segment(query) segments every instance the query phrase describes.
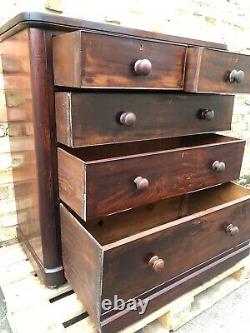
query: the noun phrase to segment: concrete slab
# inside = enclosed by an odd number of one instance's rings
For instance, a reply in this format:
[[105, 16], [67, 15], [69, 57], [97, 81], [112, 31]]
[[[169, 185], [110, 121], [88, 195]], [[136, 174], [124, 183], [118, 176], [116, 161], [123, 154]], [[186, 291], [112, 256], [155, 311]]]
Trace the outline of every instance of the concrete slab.
[[8, 323], [8, 321], [6, 315], [6, 304], [4, 298], [4, 296], [0, 287], [0, 332], [3, 333], [10, 333], [12, 332]]
[[215, 332], [226, 333], [250, 333], [250, 282], [249, 282], [243, 286], [216, 304], [211, 308], [204, 312], [200, 315], [189, 322], [181, 328], [176, 331], [176, 333], [211, 333]]

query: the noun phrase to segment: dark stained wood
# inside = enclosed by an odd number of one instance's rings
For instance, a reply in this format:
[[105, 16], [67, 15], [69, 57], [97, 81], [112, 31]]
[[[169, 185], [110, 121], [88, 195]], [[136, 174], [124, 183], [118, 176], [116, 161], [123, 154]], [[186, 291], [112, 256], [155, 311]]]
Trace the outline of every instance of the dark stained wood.
[[[64, 34], [54, 37], [53, 42], [54, 77], [55, 85], [80, 88], [86, 87], [101, 88], [121, 88], [125, 87], [129, 89], [136, 88], [148, 88], [180, 90], [183, 88], [184, 70], [186, 51], [186, 46], [165, 43], [163, 42], [159, 43], [133, 38], [121, 37], [114, 35], [91, 33], [83, 31], [77, 31], [70, 33]], [[139, 75], [135, 73], [134, 64], [141, 59], [149, 59], [152, 65], [152, 71], [147, 75]]]
[[[74, 150], [75, 156], [61, 149], [58, 154], [60, 198], [68, 205], [82, 218], [86, 221], [142, 205], [151, 203], [165, 198], [182, 194], [203, 188], [230, 181], [238, 178], [241, 166], [244, 147], [244, 141], [214, 134], [208, 134], [177, 138], [127, 144], [106, 147], [106, 152], [103, 147], [85, 148]], [[135, 183], [136, 177], [143, 177], [149, 182], [149, 186], [144, 190], [138, 190]], [[217, 172], [212, 169], [213, 162], [218, 160], [225, 163], [226, 167], [224, 172]], [[84, 176], [84, 191], [81, 183]], [[80, 178], [77, 184], [76, 178]]]
[[[13, 170], [12, 170], [16, 201], [17, 213], [17, 218], [19, 222], [18, 229], [22, 229], [26, 239], [29, 238], [29, 242], [33, 244], [34, 250], [37, 254], [38, 259], [43, 262], [41, 231], [39, 216], [38, 194], [39, 192], [36, 176], [38, 165], [35, 157], [35, 139], [34, 134], [30, 135], [18, 135], [17, 137], [10, 136], [10, 147], [12, 155], [12, 160]], [[1, 53], [3, 68], [4, 82], [4, 86], [6, 93], [6, 99], [7, 115], [10, 128], [17, 123], [17, 111], [23, 114], [22, 123], [31, 125], [31, 131], [34, 133], [35, 122], [32, 105], [33, 98], [31, 91], [32, 83], [31, 78], [31, 71], [29, 59], [29, 31], [25, 30], [7, 40], [1, 43]], [[25, 201], [30, 203], [25, 207], [32, 218], [28, 219], [22, 220], [21, 212], [24, 208], [23, 203]], [[21, 181], [28, 190], [24, 199], [24, 193], [21, 199], [18, 191]], [[19, 86], [14, 84], [14, 82], [19, 82]]]
[[135, 322], [140, 320], [174, 300], [209, 280], [215, 277], [231, 267], [239, 261], [249, 255], [249, 244], [238, 250], [223, 257], [212, 263], [208, 264], [199, 270], [191, 273], [187, 276], [185, 276], [181, 279], [173, 282], [154, 293], [144, 298], [149, 299], [149, 305], [146, 311], [143, 315], [140, 315], [138, 311], [131, 311], [127, 310], [121, 311], [109, 317], [102, 320], [100, 324], [102, 333], [114, 333], [122, 329]]
[[[211, 213], [203, 212], [197, 216], [190, 215], [176, 221], [170, 222], [166, 225], [159, 227], [155, 231], [149, 230], [119, 241], [115, 243], [104, 246], [104, 262], [103, 285], [102, 298], [113, 299], [115, 293], [125, 300], [140, 294], [147, 290], [159, 285], [168, 280], [227, 250], [236, 246], [243, 241], [248, 241], [250, 237], [250, 225], [248, 221], [250, 214], [250, 198], [249, 196], [247, 202], [243, 201], [228, 207], [225, 206], [218, 210], [215, 208], [211, 208]], [[165, 261], [165, 266], [161, 273], [157, 273], [148, 267], [149, 260], [153, 255], [158, 256]], [[224, 226], [231, 223], [239, 227], [240, 231], [238, 235], [232, 237], [225, 232]], [[119, 280], [119, 284], [114, 282]]]
[[57, 183], [56, 181], [57, 173], [55, 168], [56, 166], [54, 159], [56, 155], [55, 147], [53, 147], [53, 132], [55, 119], [53, 113], [52, 68], [50, 46], [51, 36], [47, 36], [46, 32], [35, 28], [30, 28], [30, 48], [32, 75], [33, 84], [32, 89], [34, 113], [34, 118], [36, 122], [35, 137], [36, 135], [36, 155], [38, 166], [39, 201], [42, 239], [45, 270], [61, 269], [61, 280], [59, 284], [63, 282], [63, 275], [60, 251], [60, 245], [58, 241], [58, 226], [55, 222], [57, 216], [56, 209], [56, 192], [54, 187]]
[[[50, 102], [53, 95], [51, 84], [53, 84], [51, 67], [48, 62], [48, 54], [49, 44], [46, 40], [46, 32], [35, 29], [27, 29], [2, 42], [1, 44], [7, 111], [10, 130], [10, 135], [14, 182], [19, 224], [17, 228], [18, 235], [34, 265], [37, 273], [42, 279], [46, 285], [55, 286], [63, 283], [64, 279], [55, 220], [55, 212], [54, 191], [51, 179], [56, 181], [57, 177], [53, 177], [51, 161], [51, 126], [49, 114]], [[27, 197], [28, 205], [25, 209], [28, 217], [23, 218], [23, 209], [24, 199], [18, 200], [17, 186], [20, 187], [20, 182], [23, 186], [23, 190]]]
[[144, 232], [154, 227], [161, 226], [164, 221], [164, 223], [173, 221], [217, 206], [225, 204], [231, 201], [239, 200], [240, 198], [248, 196], [250, 192], [246, 189], [233, 183], [227, 183], [222, 185], [180, 196], [170, 198], [156, 202], [157, 203], [142, 206], [116, 214], [111, 215], [84, 225], [84, 226], [100, 244], [105, 245], [116, 242], [122, 239], [138, 233]]
[[45, 29], [60, 31], [74, 31], [78, 29], [84, 29], [94, 31], [112, 32], [121, 35], [127, 35], [133, 37], [134, 36], [147, 39], [160, 40], [176, 43], [205, 46], [210, 48], [223, 49], [228, 49], [225, 44], [182, 37], [169, 35], [157, 32], [148, 31], [103, 23], [87, 21], [85, 20], [58, 15], [54, 15], [38, 12], [23, 12], [11, 19], [0, 28], [0, 34], [2, 39], [7, 37], [27, 27], [37, 27]]
[[62, 204], [60, 205], [61, 223], [63, 257], [63, 263], [67, 279], [71, 281], [75, 292], [80, 294], [84, 293], [84, 305], [86, 310], [96, 323], [100, 320], [100, 305], [101, 283], [103, 259], [103, 251], [101, 247], [90, 234], [81, 232], [79, 234], [79, 227], [77, 223], [69, 223], [72, 216]]
[[[175, 210], [176, 218], [162, 214], [161, 225], [149, 227], [146, 215], [140, 220], [141, 224], [136, 213], [129, 216], [129, 212], [120, 213], [124, 216], [124, 229], [128, 228], [127, 237], [123, 238], [125, 232], [121, 229], [117, 229], [114, 237], [109, 244], [103, 244], [99, 241], [105, 240], [105, 223], [115, 224], [116, 220], [112, 216], [107, 218], [103, 225], [87, 226], [88, 232], [83, 226], [83, 222], [79, 221], [61, 204], [61, 211], [63, 222], [63, 251], [66, 257], [65, 273], [73, 288], [77, 288], [77, 293], [82, 302], [87, 304], [91, 302], [95, 307], [95, 314], [101, 306], [101, 301], [106, 298], [111, 299], [116, 295], [125, 300], [145, 295], [149, 292], [149, 297], [165, 288], [170, 294], [174, 285], [189, 280], [189, 275], [198, 274], [215, 261], [224, 261], [220, 258], [233, 256], [233, 252], [237, 253], [246, 252], [246, 248], [239, 249], [247, 245], [250, 235], [250, 227], [248, 222], [250, 213], [250, 192], [245, 189], [233, 184], [227, 184], [211, 189], [204, 190], [199, 193], [190, 194], [184, 217], [179, 216], [180, 206], [176, 205]], [[98, 287], [96, 292], [86, 295], [85, 290], [89, 283], [88, 276], [95, 280], [98, 264], [100, 268], [101, 280], [96, 283]], [[158, 256], [166, 263], [161, 272], [156, 272], [149, 267], [148, 263], [152, 256]], [[225, 232], [225, 226], [231, 223], [239, 227], [239, 234], [232, 237]], [[104, 321], [114, 321], [110, 313], [103, 313]], [[201, 193], [202, 201], [201, 207], [197, 199]], [[95, 323], [99, 326], [99, 321], [94, 317]], [[196, 211], [192, 210], [197, 202]], [[173, 202], [173, 198], [165, 201]], [[149, 212], [149, 219], [153, 218]], [[117, 239], [120, 230], [120, 239]], [[142, 230], [145, 223], [145, 231]], [[90, 269], [86, 269], [90, 264]]]
[[[132, 92], [128, 93], [108, 92], [84, 92], [80, 93], [72, 92], [57, 92], [55, 96], [56, 121], [57, 125], [57, 140], [62, 143], [71, 147], [78, 147], [99, 144], [124, 142], [146, 140], [164, 137], [174, 137], [189, 134], [225, 130], [229, 130], [231, 126], [234, 96], [210, 95], [185, 94], [159, 93], [140, 93]], [[120, 119], [121, 115], [126, 112], [132, 113], [137, 117], [134, 126], [128, 126], [121, 124]], [[202, 119], [202, 114], [203, 110], [214, 110], [214, 118], [210, 120]]]
[[[105, 298], [113, 299], [114, 293], [126, 300], [132, 298], [150, 299], [149, 306], [144, 316], [228, 268], [249, 253], [250, 224], [250, 192], [228, 181], [239, 176], [245, 141], [224, 136], [203, 133], [230, 129], [234, 96], [221, 96], [214, 94], [181, 94], [176, 91], [226, 93], [249, 92], [248, 56], [225, 52], [225, 45], [67, 18], [36, 13], [22, 13], [12, 20], [0, 30], [1, 44], [13, 169], [18, 217], [18, 237], [36, 271], [47, 286], [54, 287], [64, 282], [61, 252], [61, 238], [62, 234], [63, 264], [66, 276], [101, 333], [116, 332], [142, 318], [136, 311], [102, 310], [101, 301]], [[61, 225], [61, 231], [59, 223], [59, 207], [60, 199]], [[165, 92], [159, 89], [175, 91]]]
[[[250, 56], [242, 54], [215, 50], [211, 50], [204, 48], [196, 48], [188, 47], [185, 80], [185, 91], [193, 92], [222, 93], [230, 93], [234, 94], [239, 93], [250, 93]], [[233, 70], [244, 71], [245, 76], [243, 82], [239, 83], [235, 82], [230, 82], [229, 79], [230, 74]]]
[[71, 155], [66, 153], [62, 150], [58, 148], [58, 173], [59, 187], [60, 199], [73, 209], [76, 212], [81, 216], [85, 215], [84, 214], [85, 200], [84, 195], [85, 173], [85, 169], [84, 165], [80, 159], [72, 159]]

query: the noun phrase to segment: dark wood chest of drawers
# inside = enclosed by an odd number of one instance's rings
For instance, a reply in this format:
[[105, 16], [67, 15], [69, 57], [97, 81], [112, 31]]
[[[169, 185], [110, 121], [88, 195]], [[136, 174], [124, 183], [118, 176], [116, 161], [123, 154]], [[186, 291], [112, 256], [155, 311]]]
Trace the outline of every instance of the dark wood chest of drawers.
[[[22, 128], [22, 136], [11, 138], [12, 159], [21, 158], [22, 162], [13, 172], [19, 224], [18, 236], [34, 265], [39, 276], [48, 287], [55, 287], [68, 280], [100, 332], [116, 332], [165, 305], [170, 301], [218, 274], [249, 254], [250, 222], [250, 196], [247, 190], [232, 182], [239, 177], [245, 141], [216, 133], [231, 129], [234, 93], [250, 93], [250, 56], [228, 52], [226, 45], [177, 37], [37, 13], [22, 13], [1, 28], [1, 45], [9, 128]], [[142, 314], [127, 307], [122, 310], [116, 309], [112, 301], [116, 295], [128, 305], [131, 300], [148, 302], [146, 312]], [[110, 310], [103, 305], [107, 300], [111, 302]]]

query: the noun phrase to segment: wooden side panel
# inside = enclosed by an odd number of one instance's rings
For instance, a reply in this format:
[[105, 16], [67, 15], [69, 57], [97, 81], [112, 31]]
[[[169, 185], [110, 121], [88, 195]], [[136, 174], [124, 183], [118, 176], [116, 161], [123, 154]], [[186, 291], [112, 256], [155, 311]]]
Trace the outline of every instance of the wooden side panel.
[[[250, 56], [248, 55], [227, 52], [216, 50], [211, 50], [203, 48], [189, 48], [188, 50], [186, 74], [185, 79], [185, 91], [198, 92], [203, 92], [230, 93], [234, 94], [239, 93], [250, 93]], [[235, 69], [244, 71], [245, 75], [244, 81], [241, 83], [229, 83], [229, 74]]]
[[[231, 126], [234, 96], [186, 94], [176, 94], [157, 92], [144, 94], [146, 93], [91, 92], [74, 93], [64, 92], [57, 92], [56, 98], [57, 140], [62, 143], [71, 147], [79, 147], [88, 145], [146, 140], [168, 137], [174, 137], [191, 134], [224, 130], [229, 130]], [[119, 121], [121, 114], [127, 112], [132, 112], [136, 117], [136, 122], [134, 126], [130, 126], [122, 125]], [[211, 120], [203, 120], [200, 113], [205, 109], [209, 109], [214, 111], [214, 118]]]
[[13, 169], [14, 181], [22, 182], [24, 191], [30, 201], [27, 221], [18, 225], [18, 235], [33, 262], [37, 272], [47, 286], [55, 286], [64, 282], [63, 271], [61, 263], [60, 247], [58, 231], [59, 226], [56, 221], [57, 210], [55, 197], [56, 189], [56, 168], [53, 137], [55, 119], [53, 115], [54, 105], [51, 53], [51, 33], [40, 29], [30, 28], [19, 33], [3, 41], [1, 45], [3, 52], [4, 76], [6, 92], [6, 99], [11, 132], [15, 132], [17, 126], [24, 128], [23, 135], [18, 138], [11, 139], [11, 149], [13, 156], [23, 156], [23, 164]]
[[[138, 39], [98, 33], [81, 32], [81, 50], [79, 53], [79, 31], [66, 34], [54, 38], [54, 62], [55, 84], [60, 86], [64, 86], [80, 88], [86, 87], [101, 88], [145, 88], [183, 90], [184, 69], [186, 53], [186, 47], [181, 45], [155, 42]], [[148, 59], [152, 65], [152, 71], [147, 75], [137, 75], [134, 70], [134, 65], [136, 61], [142, 59]], [[69, 49], [69, 53], [64, 51]]]
[[84, 305], [88, 313], [99, 327], [100, 313], [101, 282], [102, 278], [103, 253], [101, 248], [91, 235], [87, 233], [77, 220], [73, 217], [61, 203], [60, 205], [61, 223], [62, 243], [63, 261], [66, 278]]
[[53, 38], [53, 58], [54, 80], [55, 84], [61, 86], [66, 85], [70, 87], [80, 87], [81, 83], [81, 31], [74, 31], [76, 32], [58, 35], [58, 36]]
[[[55, 96], [56, 121], [56, 123], [57, 141], [71, 147], [73, 146], [72, 120], [71, 109], [71, 93], [56, 93]], [[75, 129], [75, 124], [74, 127]]]
[[59, 189], [59, 193], [60, 199], [76, 212], [80, 216], [85, 219], [85, 178], [84, 163], [79, 159], [63, 150], [59, 148], [58, 151], [58, 173]]
[[[34, 250], [37, 260], [43, 262], [43, 256], [40, 221], [39, 193], [37, 161], [36, 156], [35, 123], [33, 107], [32, 84], [32, 76], [30, 62], [30, 46], [29, 31], [25, 30], [0, 43], [3, 68], [8, 124], [10, 133], [14, 131], [16, 126], [21, 126], [25, 128], [23, 135], [15, 136], [10, 135], [10, 147], [12, 155], [12, 163], [14, 166], [12, 170], [17, 210], [18, 228]], [[23, 219], [23, 213], [25, 210], [27, 218]], [[23, 191], [19, 191], [22, 187]]]
[[[158, 232], [153, 233], [149, 230], [142, 233], [143, 237], [138, 234], [127, 239], [110, 245], [104, 247], [104, 267], [103, 298], [113, 299], [115, 293], [121, 298], [127, 300], [148, 290], [163, 283], [180, 274], [236, 246], [250, 238], [250, 225], [249, 221], [250, 213], [250, 199], [244, 201], [227, 207], [223, 204], [218, 211], [217, 207], [209, 210], [197, 213], [197, 217], [189, 216], [177, 221], [171, 222], [159, 228]], [[155, 255], [165, 261], [165, 266], [162, 272], [156, 272], [149, 266], [148, 260]], [[232, 224], [240, 228], [239, 234], [233, 237], [227, 234], [224, 229], [226, 224]], [[119, 280], [119, 284], [114, 282]]]
[[[100, 161], [90, 163], [86, 165], [86, 181], [87, 213], [86, 218], [90, 220], [94, 218], [105, 216], [112, 213], [154, 202], [169, 197], [179, 195], [218, 184], [227, 182], [238, 178], [240, 171], [244, 149], [244, 142], [231, 142], [233, 143], [211, 146], [195, 147], [191, 149], [186, 149], [174, 150], [162, 153], [157, 153], [145, 156], [141, 155], [123, 159]], [[138, 190], [134, 181], [139, 176], [147, 179], [150, 185], [144, 190]], [[212, 163], [217, 160], [225, 162], [226, 168], [224, 172], [217, 173], [212, 170]]]

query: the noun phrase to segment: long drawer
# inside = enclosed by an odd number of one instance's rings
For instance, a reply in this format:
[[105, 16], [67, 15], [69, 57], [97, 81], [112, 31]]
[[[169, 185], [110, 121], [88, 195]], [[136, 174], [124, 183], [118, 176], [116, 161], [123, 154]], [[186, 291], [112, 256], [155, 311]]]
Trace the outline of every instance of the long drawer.
[[[142, 295], [148, 291], [152, 293], [165, 285], [171, 291], [171, 283], [176, 284], [178, 280], [184, 279], [187, 283], [189, 276], [209, 265], [214, 261], [247, 246], [250, 236], [250, 198], [249, 191], [231, 182], [214, 188], [208, 189], [180, 197], [169, 199], [155, 203], [154, 208], [147, 206], [141, 207], [134, 210], [121, 213], [114, 217], [107, 217], [102, 223], [86, 224], [78, 220], [61, 204], [61, 221], [63, 262], [66, 276], [71, 285], [83, 302], [88, 312], [98, 325], [101, 316], [110, 316], [101, 304], [104, 299], [113, 301], [115, 295], [126, 301]], [[153, 209], [155, 210], [154, 215], [161, 212], [157, 220], [148, 212]]]
[[231, 126], [234, 96], [212, 95], [188, 94], [181, 94], [161, 92], [148, 93], [136, 92], [84, 92], [79, 93], [77, 92], [56, 92], [55, 98], [57, 141], [71, 147], [79, 147], [100, 144], [137, 141], [168, 137], [176, 137], [184, 135], [224, 130], [229, 130]]
[[183, 90], [184, 68], [186, 56], [186, 46], [159, 41], [151, 41], [125, 36], [121, 36], [83, 31], [74, 31], [76, 32], [67, 33], [54, 37], [53, 46], [54, 79], [56, 85], [79, 88], [149, 88], [160, 89]]
[[209, 49], [205, 47], [199, 47], [177, 44], [155, 40], [146, 40], [109, 34], [83, 31], [76, 31], [55, 36], [53, 42], [54, 83], [58, 86], [78, 88], [112, 88], [181, 90], [189, 92], [232, 93], [250, 93], [250, 55], [240, 54], [222, 50]]
[[58, 161], [59, 193], [60, 199], [76, 212], [79, 216], [86, 221], [90, 220], [159, 200], [227, 182], [238, 178], [240, 171], [245, 141], [215, 134], [204, 134], [170, 139], [156, 140], [126, 144], [121, 144], [70, 149], [66, 152], [63, 148], [58, 148]]
[[217, 50], [212, 50], [200, 47], [195, 48], [191, 47], [188, 50], [185, 79], [185, 91], [212, 93], [210, 92], [221, 93], [250, 93], [250, 56], [248, 55]]

